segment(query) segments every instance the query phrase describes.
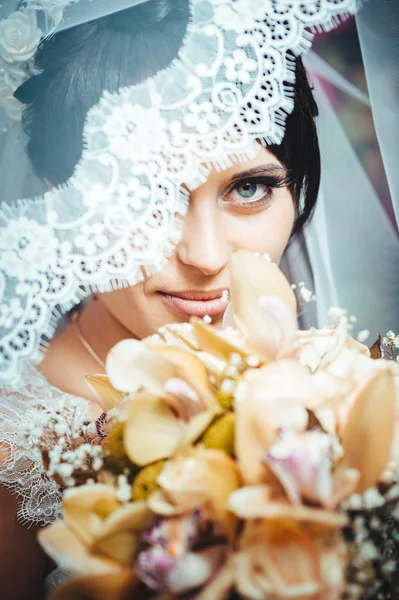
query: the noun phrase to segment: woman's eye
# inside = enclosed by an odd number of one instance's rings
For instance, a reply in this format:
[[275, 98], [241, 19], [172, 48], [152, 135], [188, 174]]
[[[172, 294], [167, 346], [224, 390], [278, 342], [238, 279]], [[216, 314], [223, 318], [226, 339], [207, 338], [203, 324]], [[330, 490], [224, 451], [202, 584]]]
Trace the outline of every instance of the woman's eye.
[[265, 185], [248, 181], [242, 184], [239, 184], [235, 189], [239, 196], [245, 199], [252, 199], [261, 193], [261, 194], [265, 194]]
[[271, 188], [264, 183], [249, 180], [240, 182], [234, 185], [227, 194], [225, 198], [226, 201], [237, 204], [252, 203], [270, 196]]

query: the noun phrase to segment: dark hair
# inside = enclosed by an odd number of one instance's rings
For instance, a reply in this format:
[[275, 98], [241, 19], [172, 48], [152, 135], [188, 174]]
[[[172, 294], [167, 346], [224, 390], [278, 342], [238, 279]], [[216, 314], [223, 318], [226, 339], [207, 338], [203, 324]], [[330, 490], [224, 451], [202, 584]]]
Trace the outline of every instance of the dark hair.
[[[24, 129], [28, 136], [28, 153], [36, 174], [42, 179], [46, 178], [56, 185], [63, 183], [71, 176], [82, 152], [82, 134], [86, 115], [91, 106], [98, 102], [104, 90], [112, 92], [121, 87], [140, 83], [168, 66], [177, 55], [182, 43], [190, 17], [188, 0], [152, 0], [142, 4], [56, 34], [41, 43], [36, 59], [36, 65], [42, 74], [30, 79], [17, 90], [16, 97], [26, 105], [23, 118]], [[311, 215], [317, 199], [320, 177], [320, 155], [314, 118], [317, 114], [317, 109], [302, 61], [296, 58], [296, 82], [294, 86], [294, 109], [287, 119], [285, 138], [280, 145], [274, 145], [268, 148], [289, 170], [297, 211], [294, 233], [299, 232]]]

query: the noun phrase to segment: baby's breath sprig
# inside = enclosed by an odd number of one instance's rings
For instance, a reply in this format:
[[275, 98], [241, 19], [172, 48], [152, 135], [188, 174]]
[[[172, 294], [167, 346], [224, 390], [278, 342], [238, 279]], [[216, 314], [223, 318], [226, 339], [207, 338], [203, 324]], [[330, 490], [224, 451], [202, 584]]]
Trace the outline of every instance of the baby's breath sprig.
[[399, 485], [397, 472], [389, 483], [380, 483], [377, 487], [368, 489], [363, 495], [353, 494], [348, 500], [343, 507], [347, 512], [349, 519], [349, 525], [343, 531], [349, 550], [349, 562], [347, 576], [349, 584], [345, 598], [349, 600], [384, 600], [399, 597], [399, 579], [397, 575], [399, 566]]
[[296, 292], [298, 307], [298, 318], [304, 313], [305, 309], [304, 307], [308, 304], [313, 303], [317, 301], [316, 295], [312, 291], [306, 287], [305, 282], [302, 281], [297, 284], [292, 284], [291, 289]]
[[19, 443], [22, 447], [28, 445], [43, 463], [47, 475], [55, 480], [63, 487], [71, 487], [86, 482], [87, 478], [95, 479], [95, 473], [100, 471], [103, 466], [103, 452], [96, 427], [96, 422], [80, 414], [78, 402], [68, 398], [68, 402], [61, 400], [56, 401], [51, 409], [34, 412], [26, 427], [20, 434]]
[[382, 351], [386, 358], [399, 362], [399, 334], [395, 334], [391, 329], [382, 339]]

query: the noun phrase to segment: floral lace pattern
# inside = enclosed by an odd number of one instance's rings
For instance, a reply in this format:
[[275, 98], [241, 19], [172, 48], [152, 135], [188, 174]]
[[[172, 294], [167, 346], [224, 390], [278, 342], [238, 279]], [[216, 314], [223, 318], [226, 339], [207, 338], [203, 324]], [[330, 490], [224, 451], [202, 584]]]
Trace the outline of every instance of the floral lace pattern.
[[[18, 377], [21, 362], [29, 356], [34, 362], [40, 360], [41, 338], [53, 336], [53, 311], [69, 309], [92, 291], [104, 291], [134, 284], [162, 268], [179, 240], [189, 195], [182, 183], [191, 190], [204, 181], [211, 166], [225, 169], [241, 159], [253, 157], [256, 139], [265, 144], [282, 142], [286, 117], [293, 109], [292, 89], [285, 85], [295, 79], [293, 55], [300, 55], [310, 47], [313, 28], [331, 28], [339, 18], [355, 12], [359, 4], [357, 0], [304, 0], [299, 3], [283, 0], [190, 0], [191, 18], [179, 55], [170, 67], [144, 83], [112, 94], [105, 92], [99, 104], [89, 111], [85, 125], [83, 157], [69, 182], [35, 200], [24, 200], [0, 209], [0, 249], [4, 255], [0, 269], [0, 315], [7, 315], [1, 320], [0, 380], [11, 381]], [[11, 300], [19, 299], [23, 312], [11, 317]]]
[[34, 428], [39, 418], [44, 412], [51, 415], [60, 410], [69, 428], [77, 426], [88, 416], [89, 402], [67, 394], [49, 385], [45, 378], [30, 363], [25, 363], [18, 389], [10, 386], [0, 390], [0, 485], [5, 486], [18, 495], [21, 501], [19, 506], [18, 515], [21, 522], [28, 525], [36, 524], [45, 525], [60, 517], [61, 490], [59, 486], [44, 473], [41, 455], [37, 455], [34, 450], [21, 443], [21, 434], [28, 429]]

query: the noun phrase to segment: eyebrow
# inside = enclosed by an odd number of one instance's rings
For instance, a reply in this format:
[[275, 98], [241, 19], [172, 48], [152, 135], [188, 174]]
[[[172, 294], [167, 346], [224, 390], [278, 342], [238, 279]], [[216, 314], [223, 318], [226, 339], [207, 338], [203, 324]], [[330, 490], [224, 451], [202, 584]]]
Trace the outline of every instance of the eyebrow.
[[249, 178], [258, 175], [263, 175], [266, 173], [273, 173], [278, 174], [283, 177], [289, 178], [289, 172], [286, 168], [281, 165], [278, 165], [274, 163], [270, 163], [268, 164], [259, 166], [234, 174], [231, 179], [233, 181], [245, 178]]

